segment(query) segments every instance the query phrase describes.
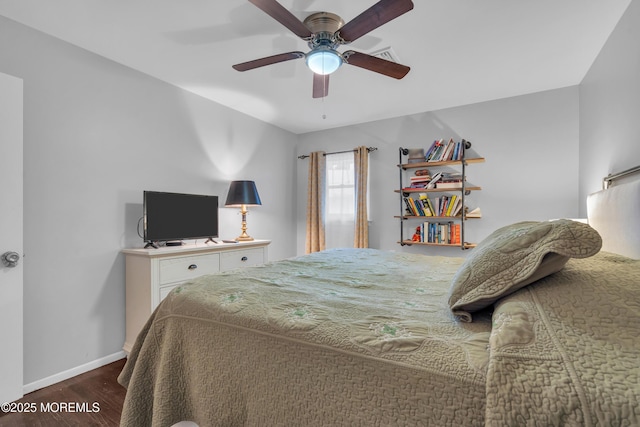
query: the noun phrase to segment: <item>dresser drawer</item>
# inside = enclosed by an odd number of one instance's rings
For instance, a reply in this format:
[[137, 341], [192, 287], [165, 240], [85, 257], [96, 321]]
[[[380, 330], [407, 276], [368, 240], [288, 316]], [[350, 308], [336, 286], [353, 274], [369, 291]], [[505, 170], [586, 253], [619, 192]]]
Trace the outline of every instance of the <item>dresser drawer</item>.
[[220, 271], [220, 253], [173, 258], [167, 259], [163, 259], [159, 261], [159, 285], [166, 284], [178, 281], [184, 281], [206, 274], [214, 273]]
[[220, 266], [220, 270], [223, 271], [250, 266], [260, 265], [265, 262], [264, 255], [264, 249], [260, 248], [251, 249], [225, 252], [221, 253]]
[[162, 287], [159, 289], [160, 293], [159, 298], [159, 302], [162, 302], [167, 295], [176, 287], [180, 285], [178, 284], [173, 284], [175, 285], [171, 285]]

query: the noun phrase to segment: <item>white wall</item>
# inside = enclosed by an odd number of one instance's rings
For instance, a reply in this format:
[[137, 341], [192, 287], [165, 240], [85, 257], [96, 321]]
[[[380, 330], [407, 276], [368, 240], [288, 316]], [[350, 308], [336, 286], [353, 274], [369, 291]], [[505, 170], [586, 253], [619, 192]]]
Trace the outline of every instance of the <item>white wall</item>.
[[[609, 174], [619, 172], [640, 165], [640, 3], [636, 0], [631, 3], [584, 79], [580, 86], [580, 200], [585, 201], [587, 195], [602, 188], [602, 178]], [[586, 204], [581, 202], [581, 215], [586, 216]]]
[[[264, 205], [249, 211], [249, 232], [253, 237], [273, 239], [269, 252], [271, 260], [295, 255], [294, 204], [294, 153], [295, 135], [259, 121], [6, 19], [0, 16], [0, 71], [24, 79], [24, 223], [25, 267], [24, 324], [25, 384], [34, 382], [121, 351], [124, 340], [124, 258], [119, 252], [124, 247], [143, 245], [135, 230], [142, 213], [142, 191], [146, 189], [219, 195], [223, 204], [230, 179], [250, 179], [256, 181]], [[240, 234], [240, 218], [236, 210], [221, 209], [220, 236], [232, 238]]]
[[[350, 149], [360, 145], [373, 146], [379, 149], [370, 153], [371, 197], [371, 210], [370, 247], [463, 257], [466, 252], [455, 249], [399, 246], [399, 221], [393, 217], [399, 213], [399, 197], [392, 191], [398, 187], [398, 147], [427, 149], [434, 139], [445, 138], [466, 139], [472, 142], [472, 149], [487, 162], [468, 166], [468, 181], [482, 187], [482, 191], [472, 193], [469, 199], [471, 205], [480, 207], [483, 213], [483, 220], [469, 220], [466, 236], [468, 241], [478, 242], [498, 227], [522, 220], [540, 220], [561, 217], [577, 217], [578, 211], [578, 87], [570, 87], [556, 90], [391, 119], [301, 135], [297, 150], [298, 155], [320, 150], [331, 151]], [[297, 199], [298, 223], [297, 253], [304, 253], [307, 166], [308, 160], [298, 160], [298, 195]]]

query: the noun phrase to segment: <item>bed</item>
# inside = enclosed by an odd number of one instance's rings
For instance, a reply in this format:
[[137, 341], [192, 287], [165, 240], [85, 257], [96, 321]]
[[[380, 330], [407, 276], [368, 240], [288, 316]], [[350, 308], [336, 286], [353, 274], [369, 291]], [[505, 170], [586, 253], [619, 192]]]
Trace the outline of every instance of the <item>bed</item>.
[[[127, 388], [121, 426], [170, 426], [186, 419], [202, 426], [389, 426], [640, 425], [640, 247], [637, 218], [624, 225], [634, 231], [620, 234], [615, 215], [640, 212], [640, 181], [612, 187], [589, 197], [588, 207], [592, 225], [569, 220], [519, 222], [496, 230], [465, 258], [438, 257], [369, 249], [331, 250], [245, 269], [201, 277], [174, 290], [156, 309], [137, 339], [118, 381]], [[626, 242], [608, 242], [609, 233]]]

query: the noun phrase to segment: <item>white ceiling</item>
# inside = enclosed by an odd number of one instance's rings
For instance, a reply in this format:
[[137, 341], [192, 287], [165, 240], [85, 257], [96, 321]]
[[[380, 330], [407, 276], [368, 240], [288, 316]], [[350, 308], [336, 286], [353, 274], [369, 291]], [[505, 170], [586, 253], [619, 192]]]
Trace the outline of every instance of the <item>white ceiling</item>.
[[[412, 69], [401, 81], [352, 66], [344, 66], [331, 76], [329, 96], [323, 99], [311, 99], [312, 74], [301, 59], [243, 72], [231, 69], [233, 64], [294, 50], [308, 51], [306, 44], [269, 16], [246, 0], [0, 0], [0, 14], [14, 20], [247, 114], [295, 133], [301, 133], [547, 90], [579, 84], [631, 0], [414, 0], [414, 9], [339, 50], [351, 49], [367, 53], [391, 46], [401, 63]], [[281, 4], [302, 20], [313, 12], [324, 11], [336, 13], [347, 22], [374, 4], [376, 0], [280, 0]]]

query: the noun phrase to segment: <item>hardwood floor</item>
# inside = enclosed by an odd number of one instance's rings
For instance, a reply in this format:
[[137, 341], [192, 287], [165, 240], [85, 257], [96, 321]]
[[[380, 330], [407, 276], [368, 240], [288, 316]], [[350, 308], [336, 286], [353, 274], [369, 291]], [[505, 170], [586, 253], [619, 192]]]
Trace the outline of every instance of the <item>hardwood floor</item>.
[[[14, 410], [23, 409], [22, 412], [0, 412], [0, 427], [33, 427], [118, 426], [126, 391], [124, 387], [117, 383], [117, 378], [123, 367], [126, 359], [120, 360], [37, 391], [28, 394], [13, 404]], [[34, 411], [24, 413], [25, 409]]]

